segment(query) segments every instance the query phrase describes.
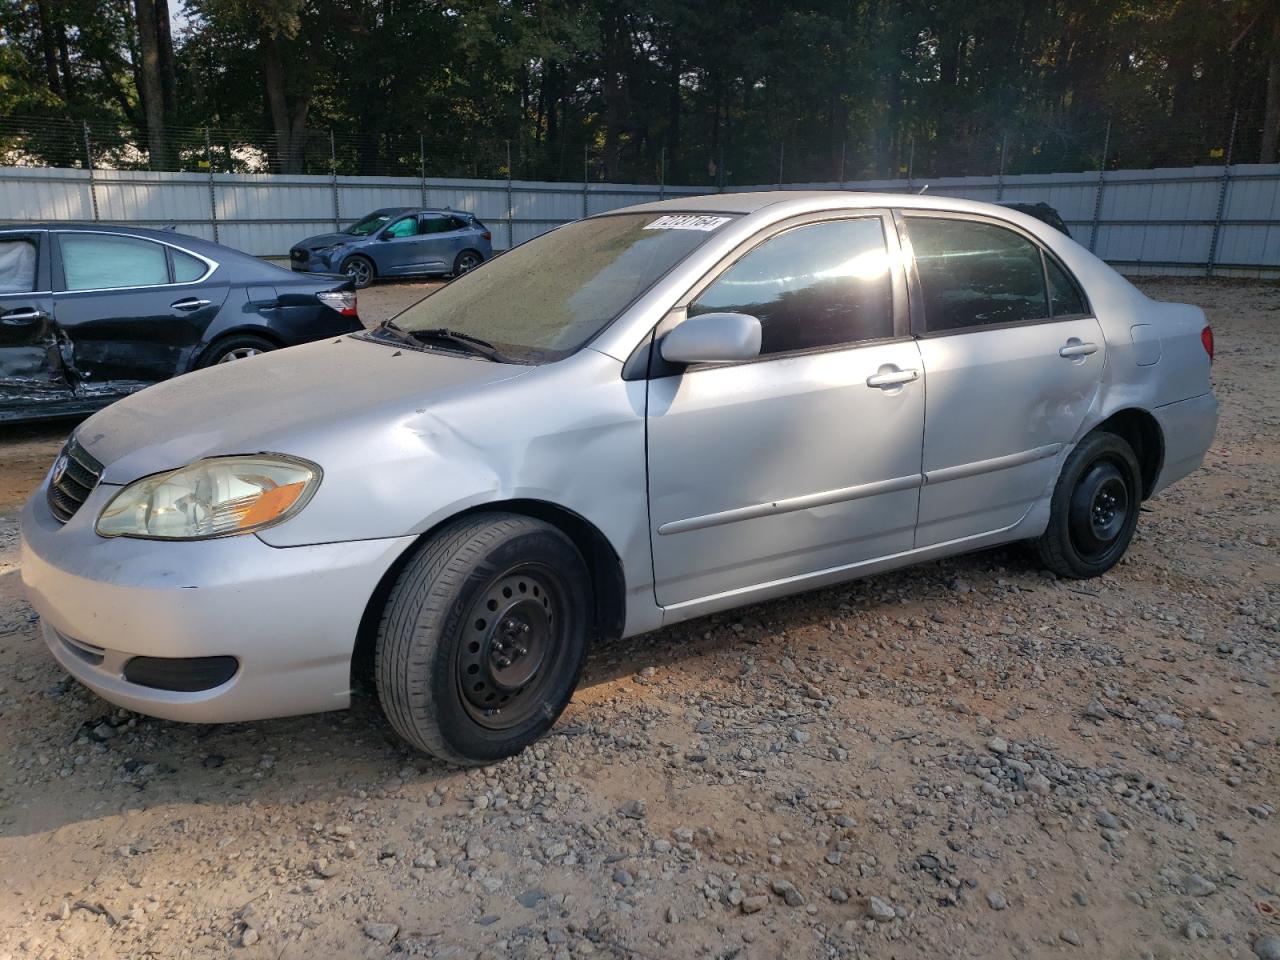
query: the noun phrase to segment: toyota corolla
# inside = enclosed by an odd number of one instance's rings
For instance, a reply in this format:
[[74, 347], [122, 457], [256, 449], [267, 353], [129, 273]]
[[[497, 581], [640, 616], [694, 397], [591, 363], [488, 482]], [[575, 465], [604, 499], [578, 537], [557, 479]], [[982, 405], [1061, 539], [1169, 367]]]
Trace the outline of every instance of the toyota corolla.
[[376, 329], [210, 369], [149, 388], [96, 414], [78, 428], [22, 514], [23, 576], [51, 653], [66, 670], [113, 703], [159, 717], [206, 722], [246, 720], [347, 707], [355, 664], [371, 660], [382, 708], [409, 744], [456, 763], [486, 763], [518, 751], [552, 726], [572, 695], [589, 645], [749, 603], [996, 544], [1027, 540], [1054, 574], [1078, 579], [1106, 573], [1128, 548], [1143, 501], [1198, 468], [1215, 432], [1218, 408], [1210, 387], [1213, 336], [1199, 308], [1152, 301], [1074, 241], [1040, 221], [1007, 208], [933, 196], [782, 192], [686, 198], [611, 212], [556, 229], [455, 280]]

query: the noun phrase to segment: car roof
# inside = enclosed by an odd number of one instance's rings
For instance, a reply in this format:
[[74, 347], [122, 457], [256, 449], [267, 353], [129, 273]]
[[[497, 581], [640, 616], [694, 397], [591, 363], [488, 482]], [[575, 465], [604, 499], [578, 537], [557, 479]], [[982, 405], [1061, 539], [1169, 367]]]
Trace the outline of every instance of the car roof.
[[636, 212], [701, 212], [749, 215], [770, 207], [771, 219], [814, 210], [815, 205], [835, 209], [881, 208], [885, 207], [957, 211], [988, 215], [1007, 212], [1008, 208], [988, 203], [933, 194], [873, 192], [842, 190], [776, 190], [770, 191], [713, 194], [675, 198], [632, 206], [625, 209]]
[[39, 222], [15, 224], [0, 223], [0, 231], [46, 231], [107, 233], [125, 235], [154, 240], [200, 252], [215, 257], [225, 257], [228, 253], [243, 257], [250, 256], [230, 247], [173, 229], [158, 229], [136, 226], [126, 223], [88, 222]]

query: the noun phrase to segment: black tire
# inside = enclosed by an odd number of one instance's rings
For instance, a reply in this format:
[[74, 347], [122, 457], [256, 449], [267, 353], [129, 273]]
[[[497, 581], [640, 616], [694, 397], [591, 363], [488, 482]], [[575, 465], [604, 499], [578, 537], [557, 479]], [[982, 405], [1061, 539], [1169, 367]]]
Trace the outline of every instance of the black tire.
[[460, 252], [455, 259], [452, 271], [452, 276], [456, 277], [468, 272], [483, 263], [484, 259], [482, 255], [476, 250], [468, 249]]
[[1060, 576], [1075, 579], [1085, 579], [1102, 575], [1118, 563], [1128, 547], [1135, 529], [1142, 497], [1141, 470], [1133, 450], [1123, 438], [1109, 432], [1096, 432], [1084, 437], [1067, 458], [1052, 497], [1049, 524], [1036, 545], [1043, 564]]
[[342, 262], [341, 272], [351, 279], [356, 289], [363, 289], [368, 287], [373, 281], [376, 275], [376, 268], [370, 259], [361, 255], [352, 255]]
[[216, 341], [205, 350], [196, 365], [198, 369], [208, 367], [218, 364], [245, 358], [277, 349], [277, 344], [262, 337], [249, 334], [235, 334]]
[[411, 746], [458, 765], [487, 764], [517, 753], [550, 729], [570, 700], [580, 676], [586, 652], [592, 607], [589, 573], [579, 551], [563, 533], [540, 520], [497, 512], [466, 516], [446, 526], [420, 547], [396, 580], [387, 599], [376, 640], [375, 673], [381, 705], [392, 726]]

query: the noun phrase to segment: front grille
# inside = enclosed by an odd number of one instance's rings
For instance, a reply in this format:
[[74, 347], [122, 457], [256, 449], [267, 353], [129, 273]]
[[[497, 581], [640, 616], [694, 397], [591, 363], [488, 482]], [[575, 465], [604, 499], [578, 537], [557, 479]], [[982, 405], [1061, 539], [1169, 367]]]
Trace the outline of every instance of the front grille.
[[99, 482], [104, 467], [72, 436], [64, 447], [56, 462], [47, 491], [47, 499], [51, 510], [59, 521], [65, 523], [75, 514]]

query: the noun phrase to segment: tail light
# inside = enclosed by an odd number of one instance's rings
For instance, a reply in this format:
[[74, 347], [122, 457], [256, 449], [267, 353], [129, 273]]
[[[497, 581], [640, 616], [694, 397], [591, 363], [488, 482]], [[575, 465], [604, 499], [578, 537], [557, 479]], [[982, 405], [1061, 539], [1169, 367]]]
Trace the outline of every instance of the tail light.
[[355, 291], [329, 291], [317, 293], [317, 297], [320, 302], [335, 310], [344, 316], [357, 317], [357, 297]]
[[1214, 335], [1211, 326], [1207, 325], [1202, 329], [1201, 336], [1202, 344], [1212, 364], [1215, 351]]
[[482, 236], [485, 241], [488, 242], [492, 240], [492, 236], [491, 232], [487, 230], [483, 232]]

